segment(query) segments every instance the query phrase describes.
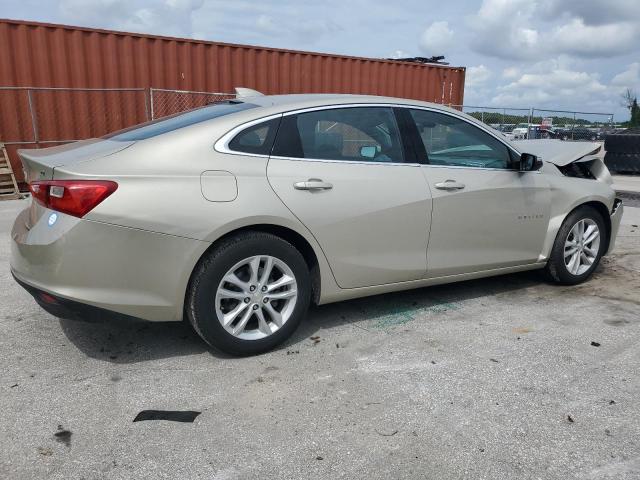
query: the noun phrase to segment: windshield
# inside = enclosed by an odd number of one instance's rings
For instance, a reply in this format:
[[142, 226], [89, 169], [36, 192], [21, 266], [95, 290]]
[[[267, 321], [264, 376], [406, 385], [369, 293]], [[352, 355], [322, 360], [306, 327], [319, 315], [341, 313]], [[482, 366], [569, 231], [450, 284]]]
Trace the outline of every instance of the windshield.
[[135, 141], [147, 139], [188, 126], [198, 123], [252, 108], [256, 108], [257, 105], [247, 103], [233, 102], [224, 102], [176, 114], [166, 117], [137, 125], [108, 134], [101, 138], [117, 141]]

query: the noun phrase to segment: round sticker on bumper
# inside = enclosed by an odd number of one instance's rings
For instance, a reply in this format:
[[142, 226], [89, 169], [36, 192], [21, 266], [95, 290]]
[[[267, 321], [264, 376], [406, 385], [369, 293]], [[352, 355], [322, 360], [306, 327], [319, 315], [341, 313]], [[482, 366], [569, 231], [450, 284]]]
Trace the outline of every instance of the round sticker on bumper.
[[54, 225], [57, 221], [58, 217], [57, 213], [51, 213], [48, 219], [48, 224], [50, 227]]

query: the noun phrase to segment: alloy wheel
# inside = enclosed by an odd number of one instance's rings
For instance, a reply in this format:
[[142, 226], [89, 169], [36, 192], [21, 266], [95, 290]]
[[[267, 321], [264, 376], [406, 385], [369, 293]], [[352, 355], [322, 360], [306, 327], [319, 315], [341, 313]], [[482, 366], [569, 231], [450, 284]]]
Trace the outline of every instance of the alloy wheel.
[[580, 220], [574, 225], [565, 239], [564, 250], [564, 261], [568, 272], [577, 276], [581, 275], [588, 271], [596, 260], [600, 246], [600, 231], [596, 222], [588, 217]]
[[217, 289], [215, 299], [216, 316], [223, 328], [232, 335], [243, 340], [256, 340], [267, 337], [280, 329], [292, 315], [298, 296], [297, 283], [291, 268], [281, 260], [275, 257], [266, 255], [248, 257], [234, 265], [223, 277]]

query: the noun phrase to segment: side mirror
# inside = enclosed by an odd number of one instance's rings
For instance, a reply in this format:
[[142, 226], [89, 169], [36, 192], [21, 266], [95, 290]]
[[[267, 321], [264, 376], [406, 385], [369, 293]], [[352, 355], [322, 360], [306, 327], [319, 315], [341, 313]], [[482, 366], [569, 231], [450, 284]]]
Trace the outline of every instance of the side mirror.
[[362, 146], [360, 149], [360, 155], [361, 157], [373, 159], [376, 156], [377, 152], [377, 147], [375, 146]]
[[541, 160], [536, 156], [532, 154], [526, 153], [522, 153], [520, 158], [520, 162], [519, 171], [536, 171], [540, 169], [543, 164]]

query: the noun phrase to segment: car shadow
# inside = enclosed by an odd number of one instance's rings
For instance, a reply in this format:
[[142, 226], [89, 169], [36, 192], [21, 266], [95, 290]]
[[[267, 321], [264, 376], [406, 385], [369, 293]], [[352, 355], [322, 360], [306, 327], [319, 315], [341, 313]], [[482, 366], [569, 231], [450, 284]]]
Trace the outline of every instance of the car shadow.
[[[368, 297], [326, 305], [311, 307], [307, 318], [290, 339], [277, 350], [296, 350], [301, 344], [322, 329], [328, 329], [348, 324], [367, 329], [369, 325], [404, 323], [404, 319], [411, 319], [426, 310], [445, 311], [467, 300], [503, 294], [543, 284], [539, 273], [534, 271], [460, 282]], [[202, 341], [187, 322], [150, 322], [105, 315], [99, 318], [83, 319], [59, 319], [64, 334], [75, 346], [89, 357], [119, 364], [137, 363], [165, 358], [202, 354], [206, 352], [218, 358], [230, 359], [234, 357], [213, 350]]]

